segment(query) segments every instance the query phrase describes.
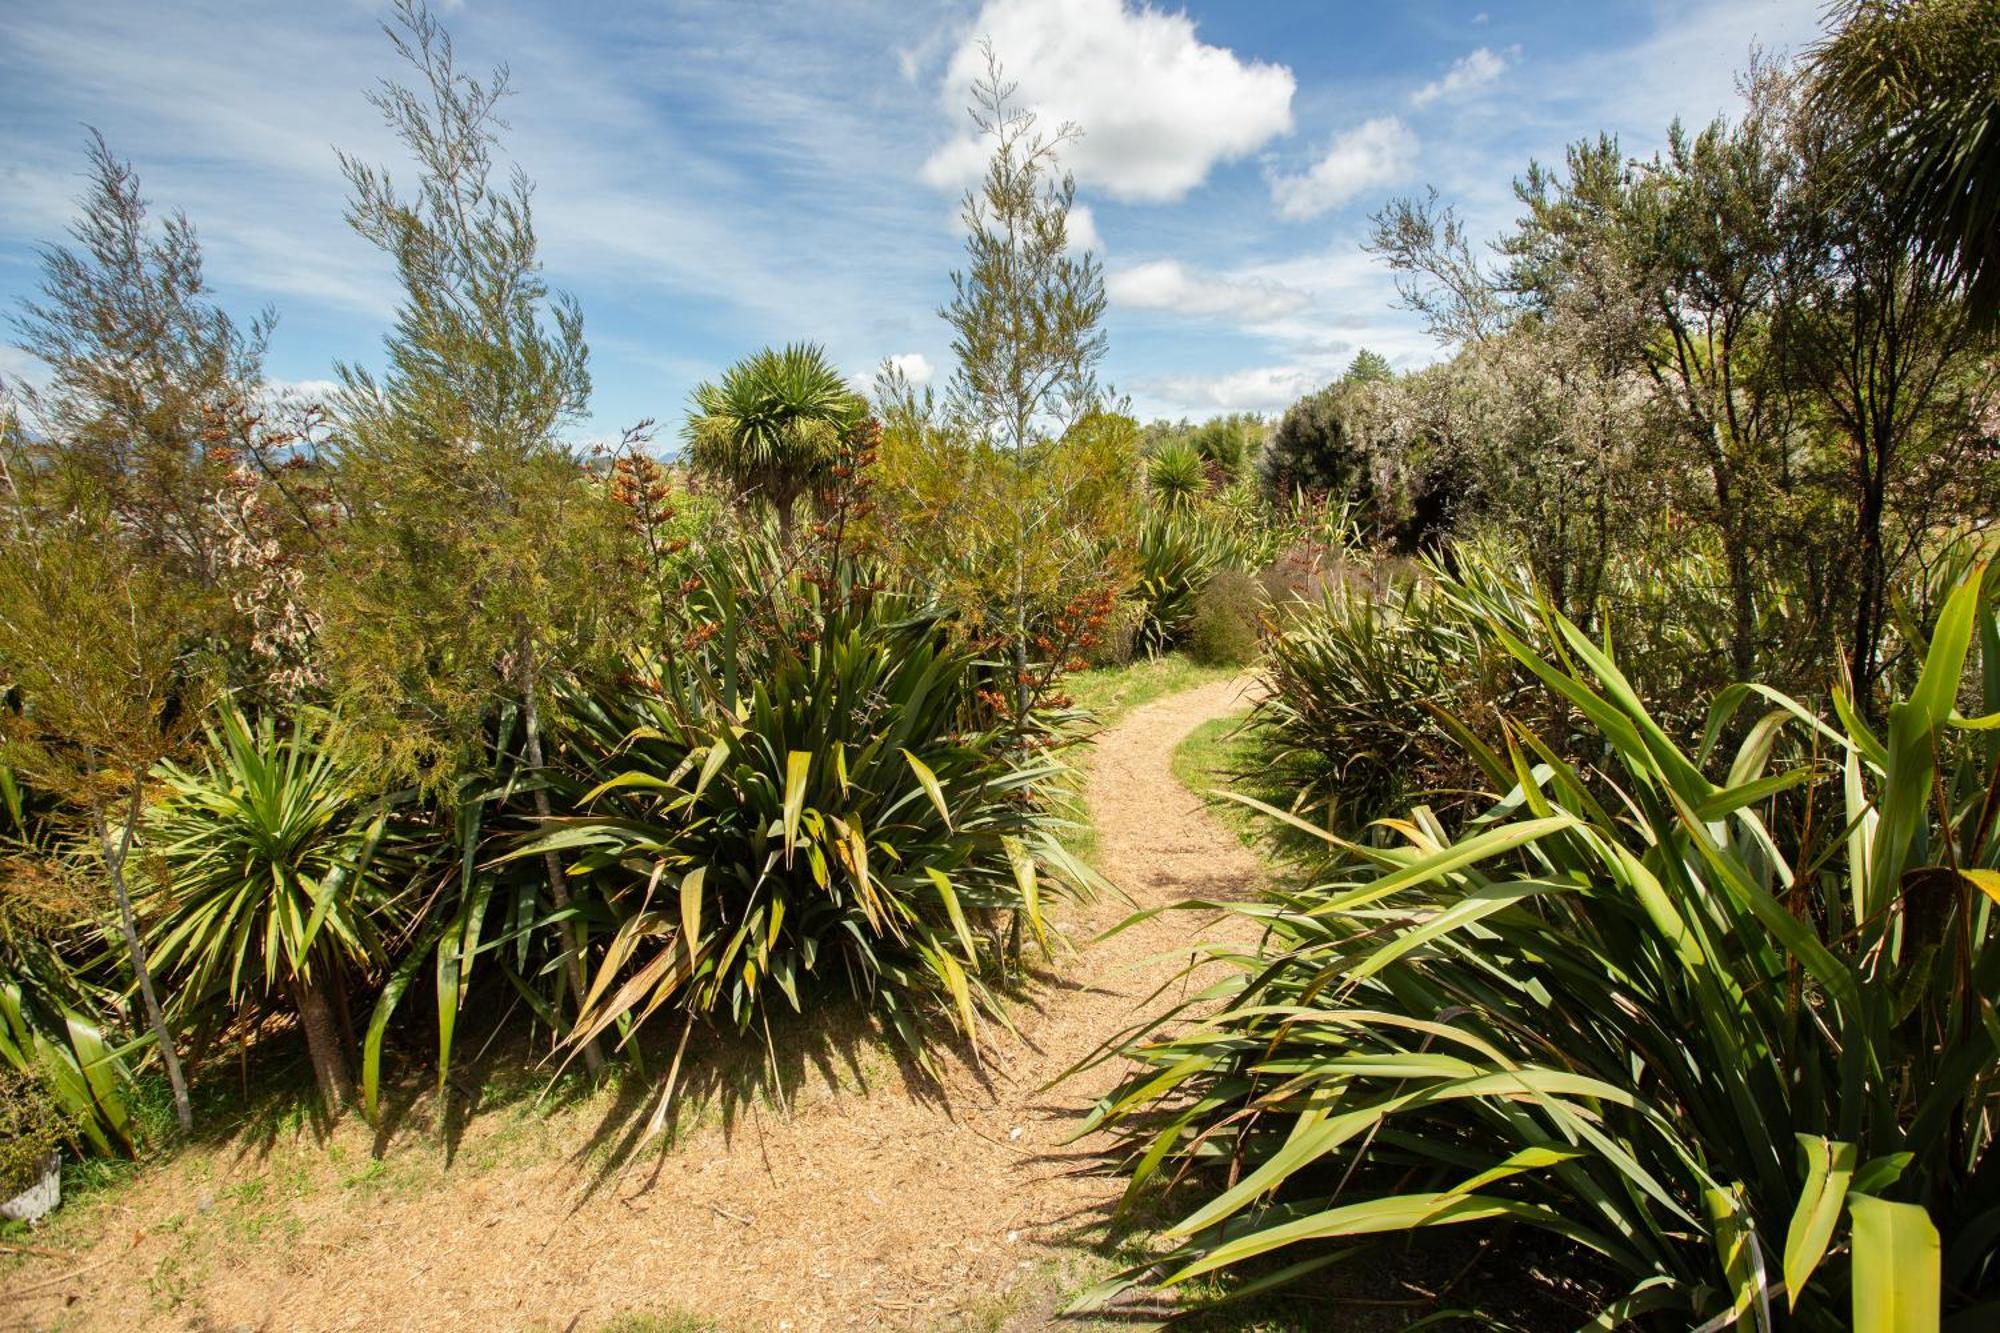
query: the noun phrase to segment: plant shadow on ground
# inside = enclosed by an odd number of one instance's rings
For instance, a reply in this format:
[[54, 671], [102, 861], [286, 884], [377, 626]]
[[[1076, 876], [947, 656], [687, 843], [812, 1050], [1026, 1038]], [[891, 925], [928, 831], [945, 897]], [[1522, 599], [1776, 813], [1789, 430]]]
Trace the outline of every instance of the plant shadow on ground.
[[[1178, 1267], [1146, 1242], [1214, 1196], [1214, 1185], [1185, 1179], [1165, 1188], [1149, 1188], [1123, 1213], [1097, 1208], [1072, 1216], [1064, 1242], [1097, 1258], [1103, 1276], [1146, 1267], [1139, 1283], [1095, 1309], [1059, 1314], [1051, 1326], [1081, 1330], [1150, 1328], [1165, 1324], [1202, 1333], [1383, 1333], [1409, 1327], [1530, 1331], [1572, 1327], [1604, 1298], [1602, 1286], [1576, 1267], [1576, 1257], [1530, 1229], [1499, 1227], [1480, 1235], [1471, 1231], [1418, 1233], [1365, 1251], [1357, 1246], [1319, 1271], [1283, 1286], [1255, 1289], [1301, 1258], [1329, 1254], [1335, 1245], [1309, 1251], [1305, 1247], [1235, 1264], [1226, 1273], [1203, 1275], [1164, 1291], [1155, 1285]], [[1066, 1293], [1064, 1307], [1091, 1289], [1086, 1284]], [[1098, 1169], [1110, 1170], [1109, 1160], [1098, 1156]]]

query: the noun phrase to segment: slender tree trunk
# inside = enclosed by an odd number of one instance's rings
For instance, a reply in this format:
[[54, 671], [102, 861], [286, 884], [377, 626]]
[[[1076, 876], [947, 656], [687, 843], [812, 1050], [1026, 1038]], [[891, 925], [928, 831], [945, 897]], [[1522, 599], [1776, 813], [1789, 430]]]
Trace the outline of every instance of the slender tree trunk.
[[343, 1055], [336, 1016], [327, 996], [325, 980], [307, 980], [296, 975], [291, 982], [292, 997], [300, 1018], [321, 1100], [330, 1124], [354, 1098], [354, 1087], [349, 1067]]
[[[527, 760], [539, 777], [544, 761], [537, 694], [537, 674], [532, 639], [523, 632], [518, 653]], [[580, 1018], [586, 991], [581, 942], [574, 920], [567, 917], [559, 924], [564, 952], [563, 973]], [[544, 853], [543, 862], [551, 897], [559, 912], [567, 912], [572, 904], [559, 856], [552, 850]], [[595, 1038], [583, 1048], [587, 1072], [594, 1074], [602, 1070], [605, 1060]], [[537, 814], [546, 819], [553, 813], [545, 787], [538, 782], [532, 794]]]
[[1884, 506], [1879, 484], [1865, 484], [1858, 519], [1858, 543], [1859, 585], [1850, 668], [1850, 691], [1864, 716], [1873, 716], [1872, 689], [1881, 632], [1884, 578], [1881, 531]]
[[129, 802], [123, 828], [115, 845], [112, 841], [101, 809], [97, 812], [98, 833], [106, 860], [121, 920], [121, 930], [140, 989], [150, 1025], [166, 1069], [173, 1096], [177, 1120], [183, 1133], [192, 1132], [193, 1118], [188, 1089], [173, 1038], [168, 1029], [149, 966], [145, 945], [137, 930], [136, 920], [123, 871], [141, 813], [143, 796], [142, 775], [136, 771], [132, 775]]

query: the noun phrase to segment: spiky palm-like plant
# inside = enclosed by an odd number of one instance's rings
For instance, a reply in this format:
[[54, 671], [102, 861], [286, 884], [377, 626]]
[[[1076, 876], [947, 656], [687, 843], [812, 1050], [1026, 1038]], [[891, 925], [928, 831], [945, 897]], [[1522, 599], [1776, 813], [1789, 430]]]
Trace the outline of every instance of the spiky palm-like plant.
[[1209, 478], [1204, 458], [1195, 444], [1183, 437], [1162, 442], [1146, 461], [1146, 476], [1148, 489], [1159, 503], [1169, 510], [1186, 511], [1209, 490]]
[[818, 344], [793, 344], [780, 349], [764, 349], [730, 367], [718, 381], [701, 383], [691, 394], [691, 414], [684, 431], [694, 465], [771, 506], [786, 537], [790, 536], [796, 504], [828, 476], [844, 432], [857, 421], [866, 407]]
[[319, 730], [302, 721], [282, 739], [269, 716], [254, 723], [230, 706], [210, 733], [210, 756], [197, 768], [162, 765], [168, 796], [154, 811], [149, 848], [161, 869], [160, 915], [152, 929], [152, 947], [161, 973], [177, 978], [176, 1004], [183, 1010], [220, 998], [233, 1009], [267, 1006], [292, 1009], [304, 1030], [320, 1091], [330, 1116], [352, 1095], [351, 1078], [336, 1019], [336, 990], [343, 973], [383, 963], [384, 917], [394, 912], [405, 877], [389, 873], [405, 843], [385, 802], [368, 797]]
[[1855, 187], [1881, 193], [1914, 245], [1962, 281], [1975, 313], [1990, 325], [2000, 323], [2000, 77], [2000, 4], [1993, 0], [1935, 0], [1922, 4], [1851, 0], [1837, 29], [1811, 56], [1819, 107], [1844, 126]]
[[1263, 1260], [1244, 1292], [1384, 1253], [1383, 1244], [1442, 1227], [1543, 1235], [1593, 1290], [1599, 1309], [1584, 1327], [1928, 1330], [1990, 1323], [2000, 1272], [2000, 1166], [1994, 1131], [2000, 1036], [1991, 1001], [2000, 975], [2000, 626], [1985, 570], [1974, 566], [1944, 600], [1917, 679], [1874, 733], [1838, 695], [1834, 722], [1764, 685], [1735, 685], [1718, 696], [1700, 747], [1685, 750], [1664, 731], [1603, 642], [1540, 606], [1542, 652], [1515, 634], [1516, 610], [1456, 584], [1474, 624], [1578, 714], [1601, 742], [1594, 772], [1571, 765], [1529, 727], [1510, 722], [1500, 748], [1458, 731], [1498, 801], [1454, 831], [1427, 806], [1378, 825], [1397, 845], [1361, 845], [1263, 807], [1339, 854], [1325, 878], [1232, 908], [1265, 927], [1256, 948], [1208, 947], [1229, 975], [1122, 1047], [1144, 1066], [1103, 1099], [1090, 1123], [1130, 1130], [1132, 1189], [1185, 1174], [1213, 1182], [1213, 1195], [1165, 1232], [1176, 1247], [1087, 1295], [1084, 1307], [1151, 1273], [1172, 1284]]

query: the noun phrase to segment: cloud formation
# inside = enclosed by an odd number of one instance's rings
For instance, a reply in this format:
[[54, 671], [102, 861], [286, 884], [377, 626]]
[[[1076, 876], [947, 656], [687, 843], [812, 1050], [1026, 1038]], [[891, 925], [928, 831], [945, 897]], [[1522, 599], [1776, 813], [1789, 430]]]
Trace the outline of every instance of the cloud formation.
[[1485, 47], [1480, 47], [1452, 64], [1445, 74], [1419, 88], [1411, 97], [1412, 105], [1422, 107], [1441, 100], [1447, 100], [1493, 83], [1507, 69], [1512, 58], [1518, 55], [1518, 46], [1499, 54]]
[[1187, 375], [1163, 377], [1146, 383], [1148, 391], [1190, 415], [1244, 412], [1276, 413], [1328, 382], [1330, 375], [1314, 367], [1291, 365], [1252, 368], [1218, 375]]
[[1106, 279], [1107, 294], [1114, 304], [1133, 309], [1165, 311], [1198, 318], [1222, 318], [1241, 323], [1260, 324], [1300, 311], [1310, 300], [1304, 292], [1272, 281], [1251, 277], [1218, 275], [1189, 269], [1177, 260], [1163, 258], [1113, 270]]
[[1321, 158], [1304, 173], [1292, 175], [1275, 173], [1270, 176], [1271, 195], [1281, 217], [1293, 221], [1309, 219], [1349, 202], [1366, 189], [1395, 182], [1408, 176], [1420, 146], [1417, 136], [1397, 117], [1376, 117], [1336, 137]]
[[958, 133], [924, 163], [923, 178], [941, 188], [959, 188], [976, 179], [987, 152], [963, 114], [968, 88], [987, 72], [981, 42], [989, 38], [1022, 102], [1036, 112], [1045, 131], [1072, 121], [1084, 134], [1063, 156], [1080, 183], [1121, 201], [1157, 203], [1177, 201], [1205, 180], [1216, 165], [1243, 158], [1292, 128], [1293, 74], [1283, 65], [1243, 59], [1228, 49], [1201, 42], [1189, 17], [1119, 0], [987, 0], [954, 52], [943, 77], [942, 98]]
[[935, 372], [932, 364], [926, 356], [921, 353], [907, 353], [886, 357], [885, 365], [900, 372], [912, 385], [921, 385], [931, 380]]

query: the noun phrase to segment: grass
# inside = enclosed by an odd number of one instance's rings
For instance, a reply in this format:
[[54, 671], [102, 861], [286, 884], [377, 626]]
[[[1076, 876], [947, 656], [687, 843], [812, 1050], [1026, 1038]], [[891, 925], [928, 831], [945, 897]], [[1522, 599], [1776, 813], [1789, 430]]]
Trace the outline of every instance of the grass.
[[599, 1333], [710, 1333], [720, 1327], [715, 1322], [695, 1314], [682, 1311], [670, 1311], [662, 1313], [629, 1313], [615, 1318], [599, 1327]]
[[1247, 847], [1261, 852], [1267, 845], [1260, 832], [1269, 824], [1243, 805], [1216, 794], [1220, 788], [1248, 789], [1243, 776], [1257, 759], [1258, 743], [1247, 725], [1247, 711], [1209, 720], [1196, 727], [1175, 747], [1169, 764], [1176, 780], [1202, 798], [1210, 812]]
[[1133, 709], [1154, 700], [1198, 686], [1234, 678], [1248, 668], [1203, 666], [1181, 653], [1172, 653], [1156, 658], [1142, 658], [1122, 667], [1099, 668], [1068, 677], [1063, 685], [1079, 707], [1089, 710], [1104, 727], [1114, 724]]

